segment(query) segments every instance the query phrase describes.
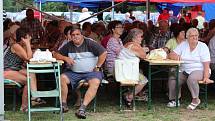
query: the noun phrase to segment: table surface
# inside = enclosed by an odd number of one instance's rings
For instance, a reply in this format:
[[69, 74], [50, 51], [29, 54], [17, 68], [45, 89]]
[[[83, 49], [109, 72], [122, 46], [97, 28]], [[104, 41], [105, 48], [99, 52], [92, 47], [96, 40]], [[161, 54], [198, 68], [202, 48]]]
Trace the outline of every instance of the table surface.
[[[31, 61], [28, 63], [33, 64], [51, 64], [53, 62], [49, 61], [40, 61], [42, 62], [38, 61]], [[65, 62], [62, 60], [57, 60], [56, 62], [60, 63], [58, 64], [63, 64]]]
[[183, 63], [183, 61], [173, 60], [168, 59], [162, 60], [155, 60], [143, 59], [148, 62], [149, 62], [150, 65], [181, 65], [179, 64]]

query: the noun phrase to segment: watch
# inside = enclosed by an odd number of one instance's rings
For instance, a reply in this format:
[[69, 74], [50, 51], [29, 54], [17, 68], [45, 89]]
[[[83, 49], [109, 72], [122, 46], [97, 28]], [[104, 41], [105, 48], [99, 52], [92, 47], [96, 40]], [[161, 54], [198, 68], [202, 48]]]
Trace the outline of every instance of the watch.
[[101, 67], [100, 67], [96, 65], [95, 68], [97, 71], [101, 71]]

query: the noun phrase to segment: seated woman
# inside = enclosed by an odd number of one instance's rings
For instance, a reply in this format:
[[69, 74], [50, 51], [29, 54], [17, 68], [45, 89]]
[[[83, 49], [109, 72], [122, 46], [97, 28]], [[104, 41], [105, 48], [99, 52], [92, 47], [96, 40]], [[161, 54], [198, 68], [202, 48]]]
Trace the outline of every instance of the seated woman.
[[[187, 109], [194, 110], [200, 103], [201, 102], [199, 98], [199, 86], [198, 81], [210, 82], [211, 81], [209, 78], [210, 74], [210, 70], [209, 66], [210, 62], [210, 54], [207, 45], [199, 41], [198, 40], [199, 34], [197, 29], [195, 28], [190, 28], [187, 32], [186, 34], [187, 40], [183, 42], [179, 45], [170, 53], [169, 58], [175, 60], [179, 60], [183, 61], [180, 68], [181, 72], [179, 74], [179, 99], [181, 96], [181, 85], [186, 82], [191, 93], [192, 97], [192, 102], [187, 107]], [[176, 100], [175, 102], [176, 94], [176, 80], [169, 80], [168, 84], [169, 88], [169, 98], [170, 102], [168, 104], [169, 107], [175, 107], [176, 105]]]
[[[13, 80], [19, 83], [24, 85], [24, 87], [22, 97], [22, 101], [21, 110], [24, 112], [26, 112], [28, 108], [27, 88], [27, 74], [26, 70], [23, 66], [23, 64], [31, 58], [32, 58], [32, 52], [30, 42], [31, 44], [31, 34], [29, 29], [23, 28], [18, 28], [16, 32], [16, 42], [11, 45], [6, 53], [5, 52], [4, 59], [4, 78]], [[31, 74], [31, 88], [33, 91], [37, 91], [36, 78], [35, 74]], [[44, 103], [44, 101], [39, 98], [34, 98], [32, 104], [32, 105], [40, 103]]]
[[[124, 41], [125, 43], [124, 47], [120, 52], [118, 58], [121, 59], [134, 59], [139, 60], [139, 58], [141, 59], [145, 59], [146, 57], [146, 53], [144, 49], [144, 48], [141, 47], [141, 43], [143, 39], [143, 31], [139, 29], [135, 28], [131, 30], [130, 31], [126, 37]], [[138, 85], [135, 86], [135, 95], [137, 95], [143, 88], [147, 83], [148, 81], [146, 77], [140, 72], [139, 81], [138, 80]], [[130, 106], [133, 99], [134, 98], [131, 92], [130, 92], [126, 94], [125, 94], [124, 98], [126, 102], [127, 106]]]
[[177, 24], [176, 26], [175, 24], [175, 30], [174, 28], [173, 33], [174, 37], [167, 41], [166, 46], [165, 44], [164, 50], [168, 53], [169, 53], [174, 50], [177, 46], [178, 45], [185, 40], [185, 30], [181, 25]]
[[122, 40], [121, 42], [120, 36], [122, 35], [124, 28], [123, 30], [123, 26], [121, 22], [116, 20], [114, 21], [112, 21], [108, 24], [111, 24], [111, 27], [109, 28], [112, 34], [112, 38], [111, 36], [109, 40], [108, 39], [107, 48], [107, 55], [106, 59], [105, 66], [108, 72], [108, 73], [113, 74], [114, 62], [123, 47]]

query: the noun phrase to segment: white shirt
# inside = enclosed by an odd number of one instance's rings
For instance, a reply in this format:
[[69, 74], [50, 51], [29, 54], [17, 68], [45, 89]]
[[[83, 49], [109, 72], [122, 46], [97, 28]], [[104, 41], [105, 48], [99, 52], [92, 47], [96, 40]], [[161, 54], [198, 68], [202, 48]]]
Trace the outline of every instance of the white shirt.
[[181, 57], [181, 59], [183, 62], [180, 69], [182, 70], [180, 71], [184, 71], [188, 73], [189, 75], [192, 71], [199, 70], [204, 70], [203, 62], [207, 62], [210, 61], [210, 55], [209, 50], [206, 44], [201, 42], [198, 42], [197, 46], [196, 47], [193, 51], [190, 51], [190, 49], [188, 41], [187, 40], [183, 42], [176, 47], [176, 49], [174, 49], [174, 52]]
[[199, 29], [203, 29], [204, 28], [203, 23], [205, 22], [205, 18], [201, 16], [197, 16], [196, 18], [198, 21], [197, 29], [198, 28]]

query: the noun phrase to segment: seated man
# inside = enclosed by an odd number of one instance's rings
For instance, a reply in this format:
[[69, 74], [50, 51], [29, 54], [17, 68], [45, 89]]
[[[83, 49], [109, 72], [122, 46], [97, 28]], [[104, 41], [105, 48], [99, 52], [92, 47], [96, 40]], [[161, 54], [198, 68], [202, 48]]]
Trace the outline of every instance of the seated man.
[[73, 26], [71, 30], [71, 35], [72, 41], [71, 41], [64, 46], [57, 52], [53, 56], [57, 59], [64, 60], [67, 64], [68, 71], [67, 71], [61, 75], [61, 85], [62, 93], [63, 111], [66, 112], [68, 111], [67, 101], [67, 97], [68, 89], [67, 85], [70, 84], [72, 85], [72, 89], [74, 89], [77, 87], [80, 80], [85, 80], [89, 83], [89, 87], [84, 97], [83, 103], [82, 103], [80, 107], [76, 113], [77, 118], [86, 118], [86, 115], [85, 110], [88, 104], [92, 101], [96, 94], [99, 86], [102, 79], [102, 73], [99, 71], [106, 58], [106, 52], [104, 48], [100, 45], [93, 41], [84, 37], [81, 33], [81, 31], [79, 27], [75, 26]]

